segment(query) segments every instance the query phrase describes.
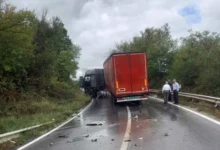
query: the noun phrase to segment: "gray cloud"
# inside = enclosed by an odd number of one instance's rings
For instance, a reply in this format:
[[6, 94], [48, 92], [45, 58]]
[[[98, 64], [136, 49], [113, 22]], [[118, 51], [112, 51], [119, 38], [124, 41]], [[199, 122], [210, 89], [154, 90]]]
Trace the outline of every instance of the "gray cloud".
[[[80, 68], [78, 74], [82, 74], [86, 68], [102, 67], [102, 63], [106, 59], [109, 49], [114, 48], [116, 42], [120, 42], [122, 40], [130, 40], [134, 35], [138, 35], [140, 31], [147, 27], [159, 27], [167, 23], [169, 23], [173, 37], [178, 38], [181, 36], [186, 36], [189, 29], [198, 30], [202, 30], [207, 29], [213, 31], [219, 31], [220, 22], [218, 4], [220, 3], [216, 0], [210, 0], [209, 2], [205, 0], [185, 0], [184, 2], [181, 0], [127, 0], [7, 0], [12, 4], [16, 5], [20, 8], [28, 7], [30, 9], [36, 9], [39, 14], [43, 8], [49, 8], [49, 16], [59, 16], [63, 21], [67, 29], [72, 40], [82, 47], [82, 52], [79, 64]], [[201, 15], [201, 23], [191, 25], [186, 22], [185, 18], [178, 13], [179, 10], [188, 5], [189, 4], [195, 4], [199, 8]]]

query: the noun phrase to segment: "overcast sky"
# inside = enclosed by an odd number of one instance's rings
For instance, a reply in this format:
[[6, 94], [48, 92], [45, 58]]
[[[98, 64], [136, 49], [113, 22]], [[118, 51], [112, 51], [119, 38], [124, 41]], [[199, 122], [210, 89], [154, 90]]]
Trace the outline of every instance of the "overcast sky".
[[122, 40], [129, 40], [134, 36], [139, 34], [141, 30], [143, 30], [147, 27], [160, 27], [166, 23], [170, 26], [173, 37], [177, 38], [182, 36], [186, 36], [189, 29], [198, 30], [209, 30], [218, 32], [220, 29], [220, 11], [219, 7], [220, 1], [216, 0], [185, 0], [185, 2], [182, 0], [6, 0], [6, 2], [21, 8], [35, 9], [37, 13], [41, 13], [43, 8], [48, 8], [49, 12], [49, 16], [59, 16], [65, 25], [73, 42], [79, 45], [82, 49], [79, 65], [80, 69], [77, 74], [77, 76], [81, 75], [83, 70], [87, 69], [87, 68], [102, 67], [103, 62], [106, 58], [109, 50], [114, 48], [116, 42], [120, 42]]

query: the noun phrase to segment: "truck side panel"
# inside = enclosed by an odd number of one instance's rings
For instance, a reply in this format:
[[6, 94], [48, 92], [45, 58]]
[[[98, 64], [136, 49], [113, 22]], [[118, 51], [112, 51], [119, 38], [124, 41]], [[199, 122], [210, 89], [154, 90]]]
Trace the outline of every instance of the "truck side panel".
[[114, 75], [113, 62], [113, 58], [111, 57], [104, 65], [104, 76], [106, 84], [106, 89], [110, 92], [115, 95], [115, 87], [114, 83], [115, 83], [114, 79]]
[[146, 54], [144, 53], [132, 53], [134, 54], [130, 54], [130, 58], [131, 74], [131, 80], [132, 90], [132, 94], [139, 94], [148, 92], [148, 86], [147, 69], [147, 61]]

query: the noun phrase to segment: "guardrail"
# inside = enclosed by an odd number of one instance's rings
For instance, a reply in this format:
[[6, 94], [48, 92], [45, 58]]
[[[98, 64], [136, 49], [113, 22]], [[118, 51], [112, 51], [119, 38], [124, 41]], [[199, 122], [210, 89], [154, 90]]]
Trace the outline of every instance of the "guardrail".
[[[205, 101], [213, 103], [218, 104], [220, 103], [220, 98], [218, 97], [207, 96], [207, 95], [196, 94], [181, 92], [179, 92], [179, 96], [185, 97], [192, 98]], [[160, 93], [163, 91], [155, 89], [150, 89], [150, 92], [153, 93]]]
[[51, 121], [49, 122], [37, 125], [30, 127], [29, 127], [22, 129], [6, 133], [2, 134], [0, 134], [0, 144], [11, 140], [15, 138], [18, 138], [20, 133], [34, 129], [38, 128], [40, 127], [51, 123], [55, 121]]

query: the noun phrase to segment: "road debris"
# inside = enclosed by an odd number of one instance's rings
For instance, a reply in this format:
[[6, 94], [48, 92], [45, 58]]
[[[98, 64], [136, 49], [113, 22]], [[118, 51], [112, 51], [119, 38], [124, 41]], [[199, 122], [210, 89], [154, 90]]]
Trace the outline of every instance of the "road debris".
[[67, 143], [72, 143], [74, 141], [67, 141]]
[[85, 135], [84, 137], [88, 138], [89, 136], [90, 135]]
[[91, 122], [93, 123], [88, 123], [85, 125], [90, 126], [102, 126], [103, 124], [103, 122]]
[[93, 139], [90, 141], [94, 142], [97, 142], [97, 139]]
[[131, 140], [129, 138], [128, 140], [124, 140], [124, 142], [131, 142]]
[[114, 141], [114, 139], [110, 140], [113, 141]]
[[135, 147], [137, 147], [137, 144], [135, 144]]
[[168, 136], [168, 133], [164, 133], [164, 136]]
[[138, 139], [143, 140], [143, 138], [141, 137]]
[[67, 138], [69, 136], [65, 135], [59, 135], [58, 138]]
[[137, 114], [136, 116], [133, 118], [137, 120], [138, 118]]
[[54, 144], [51, 142], [50, 145], [51, 146]]

